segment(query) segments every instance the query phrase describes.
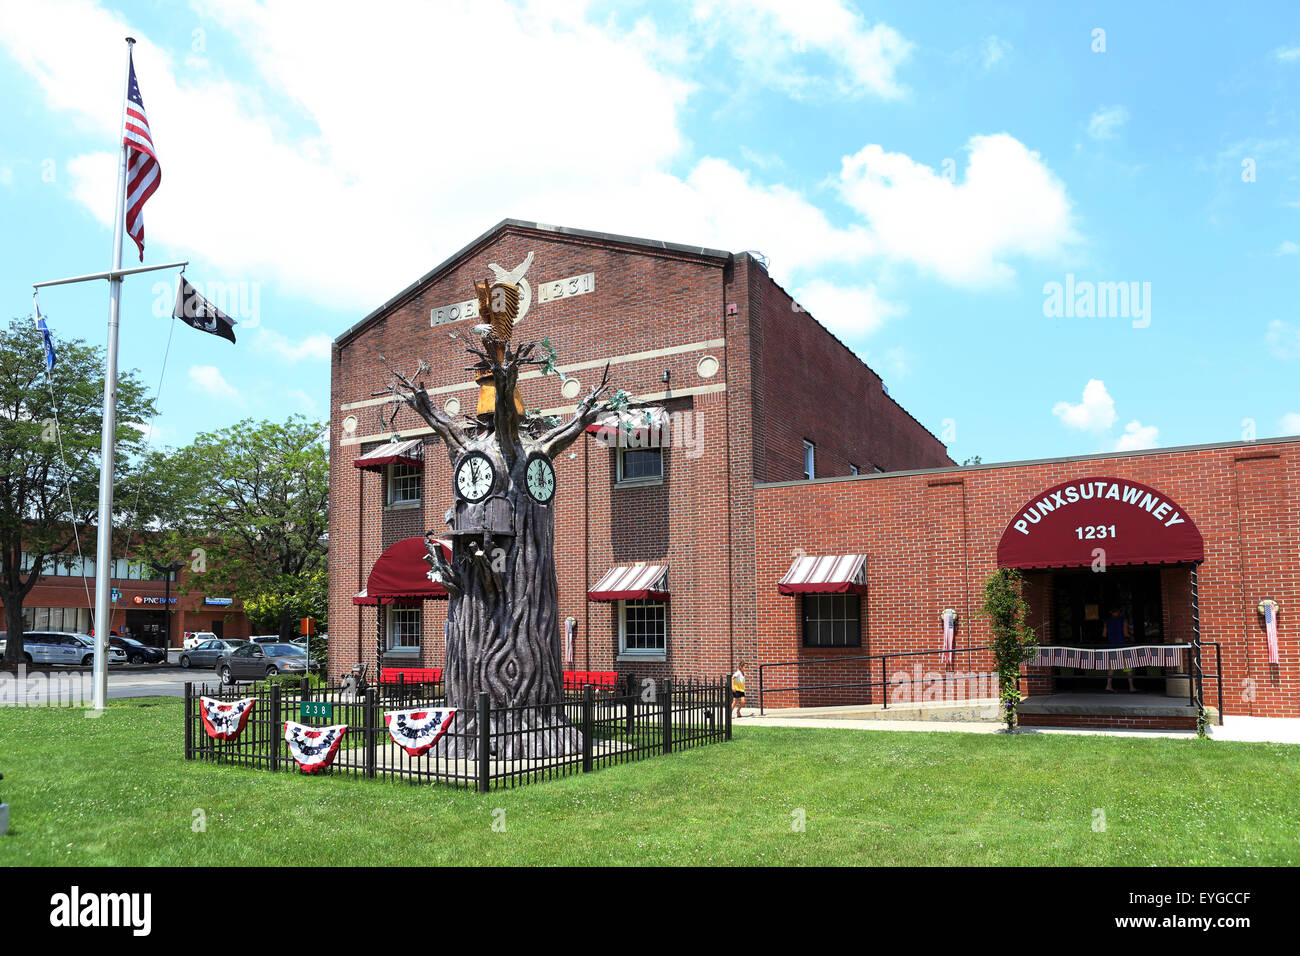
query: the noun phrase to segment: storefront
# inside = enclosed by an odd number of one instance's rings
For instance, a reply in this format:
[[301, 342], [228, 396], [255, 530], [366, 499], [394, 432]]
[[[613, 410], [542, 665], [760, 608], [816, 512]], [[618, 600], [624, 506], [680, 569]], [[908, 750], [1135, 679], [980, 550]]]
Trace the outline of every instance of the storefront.
[[1299, 539], [1292, 502], [1300, 499], [1300, 440], [1274, 440], [758, 486], [758, 561], [760, 634], [760, 662], [793, 662], [788, 668], [768, 667], [769, 686], [804, 688], [771, 695], [773, 703], [806, 706], [863, 701], [863, 684], [877, 703], [888, 686], [892, 701], [922, 692], [909, 682], [920, 667], [927, 699], [944, 700], [952, 673], [988, 669], [987, 639], [989, 633], [980, 613], [984, 581], [998, 567], [1020, 569], [1040, 650], [1026, 670], [1022, 718], [1026, 724], [1186, 728], [1190, 692], [1201, 686], [1205, 704], [1218, 708], [1220, 688], [1226, 713], [1300, 717], [1296, 631], [1285, 626], [1286, 610], [1300, 598], [1296, 567]]

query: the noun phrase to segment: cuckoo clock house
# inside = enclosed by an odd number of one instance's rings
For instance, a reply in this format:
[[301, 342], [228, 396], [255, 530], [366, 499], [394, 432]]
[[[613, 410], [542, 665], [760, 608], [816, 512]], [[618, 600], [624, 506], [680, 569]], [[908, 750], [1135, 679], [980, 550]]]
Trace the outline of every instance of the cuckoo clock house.
[[446, 557], [463, 541], [512, 535], [512, 514], [491, 493], [504, 462], [450, 456], [421, 417], [384, 392], [392, 368], [407, 374], [423, 364], [428, 395], [449, 416], [473, 417], [485, 392], [465, 353], [484, 328], [473, 287], [483, 276], [526, 278], [528, 305], [514, 338], [552, 346], [557, 375], [538, 368], [519, 375], [518, 402], [530, 416], [568, 418], [603, 372], [632, 399], [630, 410], [604, 415], [553, 462], [526, 462], [530, 499], [553, 510], [560, 644], [564, 670], [582, 679], [722, 676], [747, 659], [752, 701], [761, 681], [768, 706], [823, 706], [988, 696], [964, 680], [989, 671], [988, 628], [980, 613], [984, 581], [999, 566], [1021, 569], [1040, 650], [1025, 668], [1021, 720], [1030, 725], [1180, 729], [1196, 726], [1193, 695], [1228, 714], [1300, 718], [1299, 646], [1288, 617], [1299, 602], [1300, 438], [957, 467], [937, 438], [890, 397], [880, 378], [770, 278], [761, 256], [508, 220], [485, 233], [336, 338], [332, 359], [330, 665], [336, 679], [358, 662], [415, 675], [444, 665], [448, 596], [424, 556], [427, 531]]

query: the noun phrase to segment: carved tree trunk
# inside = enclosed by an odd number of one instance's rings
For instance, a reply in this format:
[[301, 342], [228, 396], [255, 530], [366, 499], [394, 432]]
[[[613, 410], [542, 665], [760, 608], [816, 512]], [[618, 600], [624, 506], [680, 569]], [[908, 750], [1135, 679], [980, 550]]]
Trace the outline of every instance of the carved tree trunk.
[[[444, 679], [449, 705], [459, 708], [458, 727], [476, 734], [478, 693], [487, 691], [492, 709], [493, 747], [497, 760], [565, 755], [582, 751], [582, 735], [567, 721], [562, 707], [563, 691], [557, 579], [554, 558], [554, 504], [538, 504], [526, 491], [523, 468], [527, 459], [520, 455], [515, 462], [505, 494], [514, 512], [514, 537], [498, 537], [477, 556], [478, 539], [458, 539], [452, 556], [461, 591], [451, 593]], [[499, 463], [503, 457], [493, 435], [467, 446], [467, 450], [482, 450]], [[469, 745], [469, 756], [477, 752], [474, 738], [454, 742]]]

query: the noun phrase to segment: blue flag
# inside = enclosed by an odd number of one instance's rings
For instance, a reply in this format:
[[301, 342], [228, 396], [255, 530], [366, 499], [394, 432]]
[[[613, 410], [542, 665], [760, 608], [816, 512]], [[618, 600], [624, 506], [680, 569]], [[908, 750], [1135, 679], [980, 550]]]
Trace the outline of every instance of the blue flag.
[[43, 316], [39, 313], [39, 306], [34, 297], [34, 303], [37, 329], [42, 333], [45, 352], [45, 362], [47, 373], [51, 373], [56, 361], [56, 354], [52, 342], [50, 331]]

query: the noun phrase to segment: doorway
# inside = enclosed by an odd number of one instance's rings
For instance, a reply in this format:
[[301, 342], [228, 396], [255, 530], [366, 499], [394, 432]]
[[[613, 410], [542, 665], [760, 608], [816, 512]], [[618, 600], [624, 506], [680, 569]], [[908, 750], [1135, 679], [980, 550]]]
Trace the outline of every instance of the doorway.
[[[1157, 567], [1111, 568], [1101, 574], [1086, 569], [1056, 572], [1053, 576], [1052, 638], [1054, 644], [1079, 647], [1108, 647], [1105, 635], [1105, 622], [1113, 608], [1118, 608], [1128, 624], [1131, 644], [1159, 644], [1164, 642], [1160, 571]], [[1067, 668], [1055, 668], [1057, 691], [1103, 691], [1105, 681], [1094, 679], [1105, 671], [1073, 671]], [[1137, 690], [1164, 693], [1164, 673], [1150, 674], [1140, 667], [1132, 675]], [[1115, 681], [1125, 681], [1128, 675], [1116, 672]]]

